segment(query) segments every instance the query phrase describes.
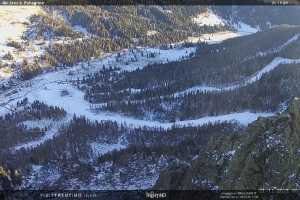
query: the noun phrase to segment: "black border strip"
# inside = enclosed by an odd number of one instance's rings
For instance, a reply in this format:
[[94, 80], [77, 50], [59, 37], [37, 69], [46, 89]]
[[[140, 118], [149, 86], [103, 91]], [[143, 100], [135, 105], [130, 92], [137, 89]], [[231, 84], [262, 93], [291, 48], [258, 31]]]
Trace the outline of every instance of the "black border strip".
[[288, 190], [282, 189], [280, 190], [126, 190], [119, 190], [115, 191], [111, 190], [106, 191], [100, 190], [96, 191], [88, 190], [32, 190], [0, 191], [0, 199], [32, 199], [36, 200], [53, 199], [88, 199], [95, 200], [93, 199], [108, 200], [153, 200], [157, 199], [170, 200], [200, 200], [205, 199], [209, 200], [230, 199], [253, 199], [257, 200], [264, 199], [300, 199], [300, 190]]
[[300, 5], [300, 0], [0, 0], [0, 5]]

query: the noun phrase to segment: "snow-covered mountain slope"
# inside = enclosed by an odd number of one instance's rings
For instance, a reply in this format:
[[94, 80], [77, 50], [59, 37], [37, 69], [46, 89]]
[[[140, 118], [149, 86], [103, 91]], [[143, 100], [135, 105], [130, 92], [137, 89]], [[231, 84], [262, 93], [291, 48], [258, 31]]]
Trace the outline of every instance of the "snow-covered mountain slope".
[[[0, 26], [4, 29], [8, 26], [8, 30], [12, 30], [13, 34], [8, 31], [2, 31], [8, 34], [2, 34], [1, 43], [2, 55], [4, 66], [0, 68], [0, 79], [7, 78], [14, 76], [19, 76], [19, 67], [15, 68], [9, 65], [13, 63], [19, 65], [25, 60], [30, 63], [38, 62], [41, 68], [47, 68], [52, 66], [43, 59], [40, 58], [44, 56], [46, 49], [51, 45], [56, 44], [67, 44], [73, 41], [85, 39], [93, 37], [98, 37], [88, 32], [86, 28], [80, 25], [72, 25], [67, 16], [61, 11], [52, 10], [51, 12], [47, 13], [42, 8], [38, 7], [13, 7], [9, 6], [1, 12], [6, 15], [3, 18], [3, 22]], [[47, 23], [51, 23], [46, 20], [56, 20], [63, 24], [63, 25], [52, 22], [58, 30], [51, 30], [57, 32], [65, 29], [76, 32], [83, 33], [83, 37], [76, 38], [62, 37], [51, 37], [51, 42], [49, 37], [42, 39], [42, 37], [31, 37], [42, 31], [49, 31], [50, 27], [45, 27], [41, 30], [37, 29], [37, 25], [35, 20], [31, 21], [34, 24], [29, 24], [29, 19], [32, 15], [53, 17], [49, 19], [42, 19]], [[216, 31], [208, 34], [206, 33], [196, 37], [192, 36], [187, 37], [187, 39], [181, 41], [194, 42], [207, 42], [211, 44], [218, 43], [227, 39], [241, 36], [257, 32], [255, 28], [249, 29], [250, 26], [240, 23], [244, 25], [236, 29], [238, 31]], [[220, 20], [217, 15], [210, 10], [206, 13], [200, 13], [206, 17], [197, 20], [202, 20], [203, 22], [210, 21], [210, 18], [217, 18]], [[20, 46], [17, 48], [7, 44], [8, 39], [14, 42], [14, 46]], [[248, 27], [249, 30], [245, 32], [244, 27]], [[177, 42], [174, 44], [179, 45], [183, 42]], [[49, 26], [52, 24], [44, 24]], [[73, 28], [73, 31], [68, 29]], [[17, 14], [10, 14], [12, 13], [19, 13]], [[11, 20], [4, 20], [7, 18]], [[25, 38], [23, 38], [25, 32]], [[52, 35], [55, 33], [48, 34]], [[8, 57], [12, 56], [12, 58]]]
[[188, 37], [186, 41], [189, 42], [193, 43], [204, 42], [208, 44], [217, 44], [222, 42], [228, 39], [232, 38], [239, 37], [255, 33], [258, 31], [256, 29], [251, 32], [237, 31], [228, 31], [205, 34], [200, 35], [202, 36], [195, 37], [197, 36], [192, 36]]
[[[225, 57], [236, 51], [235, 46], [243, 36], [254, 34], [247, 42], [255, 41], [259, 27], [255, 28], [240, 21], [231, 24], [212, 10], [197, 15], [198, 9], [189, 17], [194, 16], [191, 26], [197, 33], [191, 31], [187, 37], [183, 37], [163, 32], [178, 21], [171, 18], [181, 19], [190, 12], [182, 14], [178, 8], [136, 8], [143, 17], [130, 15], [131, 8], [111, 8], [122, 12], [120, 17], [106, 8], [85, 8], [80, 6], [77, 8], [61, 8], [63, 16], [43, 16], [33, 23], [22, 26], [12, 23], [8, 26], [16, 26], [17, 33], [12, 35], [16, 41], [20, 41], [25, 50], [15, 50], [8, 46], [4, 40], [0, 43], [5, 51], [12, 51], [15, 60], [4, 60], [5, 64], [20, 63], [25, 58], [30, 61], [42, 55], [49, 56], [47, 47], [57, 44], [56, 58], [77, 56], [79, 52], [86, 52], [93, 48], [100, 52], [94, 56], [87, 56], [73, 63], [53, 62], [47, 70], [43, 69], [29, 79], [22, 79], [17, 76], [18, 71], [13, 69], [9, 75], [4, 73], [7, 68], [0, 68], [0, 76], [7, 77], [0, 94], [0, 134], [12, 130], [20, 135], [15, 139], [7, 136], [7, 145], [0, 146], [0, 163], [12, 158], [10, 162], [21, 168], [23, 177], [22, 189], [42, 189], [53, 188], [76, 189], [150, 189], [158, 179], [160, 171], [170, 164], [182, 162], [189, 164], [211, 137], [231, 133], [243, 134], [244, 128], [261, 117], [275, 116], [274, 110], [262, 108], [264, 104], [249, 104], [242, 102], [244, 107], [225, 105], [226, 99], [241, 101], [238, 95], [232, 98], [225, 95], [219, 98], [212, 95], [228, 91], [238, 92], [240, 88], [260, 81], [263, 76], [282, 66], [296, 64], [300, 64], [300, 59], [280, 57], [275, 55], [299, 41], [299, 33], [274, 49], [268, 42], [262, 46], [257, 45], [254, 50], [237, 56], [237, 64], [254, 60], [263, 64], [247, 71], [243, 71], [233, 78], [249, 76], [245, 80], [226, 85], [215, 85], [205, 84], [198, 86], [202, 80], [197, 75], [203, 73], [196, 63], [194, 71], [188, 65], [190, 60], [199, 58], [203, 47], [203, 56], [209, 56], [209, 62], [214, 63], [214, 55], [222, 57], [223, 49]], [[124, 103], [124, 110], [105, 110], [103, 105]], [[28, 17], [43, 11], [33, 10], [22, 15], [28, 24]], [[166, 20], [160, 26], [147, 26], [150, 21], [158, 22], [157, 18]], [[105, 47], [87, 45], [99, 42], [109, 41]], [[202, 90], [207, 93], [196, 96], [185, 94]], [[41, 31], [44, 27], [50, 33], [45, 40]], [[163, 66], [170, 70], [170, 79], [166, 79]], [[34, 27], [39, 20], [44, 20], [46, 26]], [[221, 65], [213, 69], [226, 73], [226, 68]], [[137, 43], [145, 37], [155, 43]], [[173, 70], [173, 64], [186, 69], [183, 74], [181, 70]], [[151, 76], [134, 76], [144, 70]], [[123, 16], [135, 19], [134, 23], [128, 23]], [[148, 119], [136, 114], [137, 112], [149, 114]], [[185, 71], [195, 72], [195, 76], [189, 80], [189, 74]], [[30, 33], [32, 37], [22, 38], [23, 32]], [[177, 83], [189, 82], [186, 86], [186, 90]], [[116, 44], [120, 44], [121, 50], [111, 48]], [[235, 151], [230, 150], [226, 155], [233, 156]], [[153, 84], [144, 84], [143, 82], [151, 81], [153, 75]], [[199, 44], [186, 44], [186, 40], [193, 43], [204, 42]], [[235, 37], [241, 37], [236, 40], [226, 40]], [[82, 34], [72, 37], [73, 32]], [[270, 56], [270, 60], [263, 60], [266, 56]], [[162, 81], [157, 80], [160, 72]], [[120, 85], [112, 85], [123, 80]], [[181, 28], [180, 23], [173, 26]], [[225, 29], [229, 25], [234, 29]], [[198, 98], [207, 94], [207, 98]], [[167, 115], [160, 117], [160, 112]], [[289, 38], [289, 33], [283, 38]], [[35, 102], [36, 108], [31, 107]], [[163, 45], [156, 46], [157, 42]], [[129, 81], [125, 80], [129, 75]]]
[[201, 26], [210, 26], [223, 25], [225, 24], [223, 19], [217, 15], [210, 9], [209, 9], [205, 12], [203, 12], [197, 15], [196, 17], [192, 18], [192, 21], [198, 25]]
[[267, 29], [274, 26], [284, 24], [299, 25], [300, 11], [299, 13], [300, 7], [298, 6], [251, 6], [242, 5], [238, 6], [212, 6], [211, 9], [218, 15], [224, 19], [232, 24], [235, 24], [241, 21], [254, 27], [258, 27], [263, 30]]
[[202, 12], [197, 15], [197, 16], [192, 18], [192, 21], [199, 26], [222, 26], [226, 25], [231, 26], [237, 30], [239, 32], [243, 32], [246, 34], [255, 32], [259, 30], [259, 27], [255, 28], [241, 21], [240, 20], [235, 23], [233, 23], [223, 18], [219, 15], [215, 13], [212, 9], [208, 9], [204, 12]]
[[198, 15], [192, 19], [193, 22], [200, 26], [222, 26], [227, 25], [233, 28], [235, 30], [231, 31], [221, 31], [213, 33], [209, 33], [201, 34], [202, 35], [197, 37], [193, 36], [188, 37], [187, 41], [192, 43], [199, 42], [206, 42], [209, 44], [214, 44], [219, 43], [227, 39], [253, 34], [259, 31], [259, 28], [255, 28], [251, 26], [240, 21], [234, 24], [231, 24], [226, 20], [216, 14], [210, 9], [209, 9], [205, 12], [203, 12]]
[[242, 125], [246, 126], [256, 120], [257, 120], [258, 117], [266, 117], [274, 115], [273, 113], [265, 113], [257, 112], [259, 113], [246, 112], [243, 112], [239, 113], [233, 113], [224, 115], [216, 116], [209, 116], [198, 119], [182, 121], [180, 121], [173, 123], [169, 124], [169, 126], [171, 125], [180, 127], [183, 126], [199, 126], [210, 123], [215, 124], [213, 123], [228, 122], [236, 122]]
[[[104, 65], [118, 67], [123, 71], [131, 71], [142, 68], [153, 63], [161, 63], [174, 61], [187, 58], [196, 51], [194, 47], [188, 48], [183, 48], [177, 47], [172, 49], [164, 50], [156, 48], [140, 48], [133, 50], [124, 50], [117, 54], [109, 55], [103, 59], [95, 59], [88, 62], [81, 63], [69, 69], [42, 74], [31, 80], [22, 82], [1, 95], [1, 113], [8, 113], [7, 108], [13, 108], [16, 103], [24, 98], [28, 98], [30, 102], [37, 100], [44, 102], [50, 105], [57, 106], [65, 109], [69, 115], [75, 114], [81, 116], [85, 116], [92, 120], [108, 120], [117, 121], [120, 123], [126, 123], [135, 127], [140, 126], [145, 126], [169, 128], [173, 126], [196, 126], [211, 123], [226, 121], [237, 121], [244, 125], [250, 123], [259, 116], [267, 116], [271, 113], [251, 113], [247, 112], [239, 113], [231, 113], [227, 115], [217, 116], [210, 116], [198, 119], [184, 121], [180, 121], [175, 123], [165, 123], [154, 121], [148, 121], [136, 119], [115, 113], [109, 113], [105, 112], [99, 113], [94, 113], [91, 109], [92, 105], [84, 99], [84, 93], [71, 84], [75, 81], [79, 80], [84, 76], [98, 71]], [[238, 32], [222, 32], [202, 35], [200, 40], [212, 44], [220, 42], [229, 38], [242, 36], [259, 31], [240, 22], [240, 26], [237, 27]], [[186, 92], [202, 90], [203, 91], [215, 91], [238, 88], [242, 86], [240, 85], [222, 88], [204, 87], [198, 87], [189, 89], [177, 94], [185, 94]], [[222, 24], [220, 20], [211, 10], [203, 16], [206, 19], [201, 19], [204, 24], [211, 23], [215, 24], [217, 23]], [[248, 80], [247, 85], [257, 80], [265, 73], [273, 69], [281, 63], [275, 65], [267, 66], [260, 72]], [[34, 145], [22, 144], [19, 148], [26, 146], [34, 146], [54, 136], [56, 130], [52, 129], [42, 138], [38, 141], [35, 141]], [[68, 95], [62, 95], [63, 91], [67, 91]], [[144, 55], [156, 55], [148, 57]], [[34, 14], [29, 12], [28, 16]]]
[[257, 57], [261, 57], [266, 56], [270, 54], [278, 53], [280, 52], [295, 42], [300, 38], [300, 34], [297, 34], [295, 35], [291, 38], [281, 45], [277, 47], [273, 48], [263, 52], [257, 52], [256, 55], [249, 57], [245, 58], [244, 61], [257, 58]]
[[239, 21], [236, 25], [235, 23], [233, 27], [237, 30], [237, 31], [243, 35], [246, 35], [254, 33], [260, 30], [259, 27], [253, 27], [243, 22]]
[[[250, 123], [260, 116], [268, 116], [272, 113], [252, 113], [248, 112], [238, 113], [231, 113], [227, 115], [217, 116], [211, 116], [193, 120], [181, 121], [174, 123], [165, 123], [154, 121], [141, 120], [115, 113], [109, 113], [105, 112], [99, 113], [94, 113], [91, 109], [92, 105], [85, 100], [83, 92], [78, 89], [73, 85], [74, 81], [79, 80], [87, 74], [92, 74], [102, 68], [103, 65], [117, 67], [124, 71], [131, 71], [142, 68], [148, 65], [156, 63], [162, 63], [176, 61], [182, 59], [186, 59], [195, 52], [195, 48], [182, 48], [179, 43], [174, 46], [179, 46], [172, 49], [165, 50], [156, 48], [139, 48], [132, 50], [125, 49], [118, 53], [110, 55], [103, 59], [95, 59], [87, 62], [83, 62], [69, 69], [61, 70], [40, 75], [28, 81], [24, 81], [2, 94], [1, 95], [1, 112], [4, 113], [10, 112], [7, 108], [13, 109], [17, 101], [27, 98], [31, 102], [38, 100], [52, 106], [57, 106], [65, 109], [70, 117], [74, 114], [80, 116], [84, 116], [92, 120], [111, 120], [120, 123], [126, 123], [134, 127], [144, 126], [169, 128], [173, 126], [197, 126], [209, 123], [213, 123], [227, 121], [236, 121], [244, 125]], [[257, 29], [251, 29], [252, 32], [244, 31], [243, 27], [236, 32], [225, 32], [205, 34], [200, 37], [200, 41], [205, 41], [211, 44], [219, 43], [229, 38], [241, 36], [257, 32]], [[57, 128], [51, 128], [44, 137], [39, 140], [32, 143], [25, 144], [21, 144], [15, 148], [20, 149], [23, 147], [33, 147], [44, 142], [46, 140], [50, 139], [56, 134]], [[218, 18], [212, 12], [208, 12], [207, 18], [203, 23]], [[65, 90], [69, 95], [61, 95]]]
[[[191, 92], [218, 92], [232, 90], [240, 88], [248, 85], [260, 80], [264, 74], [268, 73], [280, 66], [283, 65], [298, 64], [300, 63], [300, 59], [292, 59], [279, 57], [275, 57], [271, 62], [255, 73], [251, 76], [246, 78], [242, 81], [238, 83], [226, 84], [228, 85], [212, 86], [207, 85], [195, 86], [193, 87], [177, 93], [176, 92], [175, 96], [179, 96], [184, 95]], [[255, 56], [248, 57], [243, 60], [245, 63], [245, 61], [259, 57], [267, 56], [267, 55], [281, 52], [284, 49], [298, 40], [300, 36], [300, 34], [296, 34], [291, 38], [287, 41], [281, 45], [275, 48], [270, 49], [263, 52], [257, 52]]]
[[[1, 63], [4, 67], [0, 68], [0, 80], [4, 78], [10, 78], [13, 74], [12, 69], [5, 67], [7, 64], [15, 63], [20, 63], [24, 59], [33, 60], [35, 56], [40, 54], [39, 50], [35, 46], [29, 45], [25, 47], [21, 48], [21, 43], [25, 42], [22, 37], [24, 32], [27, 28], [29, 23], [29, 19], [32, 15], [39, 14], [43, 11], [39, 6], [2, 6], [0, 10], [0, 56], [2, 59]], [[3, 56], [8, 55], [8, 54], [12, 56], [14, 61], [10, 59], [3, 58]]]
[[[44, 74], [37, 77], [31, 80], [22, 82], [22, 84], [11, 90], [18, 91], [14, 94], [9, 96], [9, 98], [5, 97], [7, 94], [1, 94], [2, 98], [1, 105], [8, 107], [13, 107], [16, 103], [24, 98], [28, 98], [30, 102], [37, 100], [53, 106], [57, 106], [63, 108], [70, 115], [84, 116], [92, 120], [107, 120], [116, 121], [119, 123], [125, 123], [134, 127], [146, 126], [155, 127], [169, 128], [173, 126], [196, 126], [208, 123], [213, 123], [217, 122], [230, 121], [234, 120], [244, 125], [252, 122], [259, 116], [270, 115], [266, 113], [249, 113], [247, 112], [214, 117], [207, 117], [194, 120], [182, 121], [174, 123], [163, 123], [155, 121], [149, 121], [136, 119], [115, 113], [109, 113], [105, 112], [99, 113], [95, 113], [91, 111], [91, 104], [84, 99], [84, 93], [71, 84], [85, 74], [88, 74], [100, 67], [102, 68], [103, 64], [110, 64], [114, 66], [117, 64], [122, 70], [133, 70], [137, 68], [141, 68], [153, 62], [163, 62], [181, 59], [194, 51], [194, 48], [182, 48], [177, 49], [166, 50], [152, 49], [139, 50], [145, 53], [148, 52], [155, 52], [158, 56], [152, 59], [143, 60], [143, 59], [129, 63], [124, 66], [123, 61], [128, 59], [131, 55], [130, 51], [127, 51], [117, 58], [113, 55], [101, 60], [92, 61], [88, 67], [86, 64], [80, 64], [73, 68]], [[62, 95], [62, 91], [66, 91], [68, 95]], [[2, 107], [2, 112], [8, 111]]]
[[213, 10], [209, 9], [208, 8], [206, 12], [202, 12], [191, 20], [199, 26], [222, 26], [226, 25], [230, 26], [235, 29], [238, 32], [241, 34], [251, 34], [256, 32], [259, 31], [259, 27], [253, 27], [241, 21], [239, 21], [235, 23], [230, 22], [227, 20], [216, 14]]
[[7, 48], [6, 43], [10, 40], [21, 40], [23, 33], [26, 29], [26, 27], [29, 22], [29, 17], [35, 14], [37, 14], [41, 11], [40, 7], [32, 6], [2, 6], [0, 12], [0, 26], [1, 36], [0, 34], [1, 51], [2, 53], [6, 51], [7, 51], [8, 46]]
[[[2, 105], [12, 105], [23, 98], [27, 96], [28, 93], [30, 93], [39, 88], [44, 88], [48, 85], [55, 84], [60, 85], [58, 84], [66, 85], [66, 87], [69, 87], [73, 81], [79, 80], [88, 74], [92, 74], [102, 69], [104, 65], [109, 67], [110, 66], [120, 68], [121, 71], [132, 71], [146, 66], [155, 63], [162, 63], [186, 59], [196, 50], [195, 47], [185, 48], [178, 47], [173, 49], [165, 50], [157, 48], [140, 48], [133, 50], [129, 50], [127, 49], [115, 54], [108, 54], [105, 58], [101, 59], [94, 59], [87, 62], [83, 62], [76, 65], [71, 68], [61, 70], [47, 73], [47, 72], [32, 79], [27, 81], [18, 81], [17, 86], [12, 86], [12, 88], [5, 92], [1, 94], [0, 99]], [[11, 101], [15, 101], [10, 104]], [[150, 57], [149, 55], [153, 55]]]

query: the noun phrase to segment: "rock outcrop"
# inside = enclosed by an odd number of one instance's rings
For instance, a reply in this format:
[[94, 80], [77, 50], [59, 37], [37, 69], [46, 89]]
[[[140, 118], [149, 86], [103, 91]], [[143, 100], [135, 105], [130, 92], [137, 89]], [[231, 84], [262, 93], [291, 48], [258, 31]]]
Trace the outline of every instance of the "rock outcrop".
[[291, 101], [287, 111], [274, 117], [260, 118], [248, 126], [244, 133], [213, 137], [207, 146], [205, 152], [200, 153], [197, 159], [193, 161], [190, 167], [173, 170], [169, 169], [161, 173], [156, 185], [156, 189], [218, 189], [254, 189], [263, 188], [267, 189], [282, 188], [295, 188], [300, 189], [300, 99], [296, 97]]
[[21, 183], [21, 177], [18, 171], [18, 170], [7, 169], [1, 166], [0, 167], [0, 191], [3, 190], [13, 190], [17, 189], [17, 185]]

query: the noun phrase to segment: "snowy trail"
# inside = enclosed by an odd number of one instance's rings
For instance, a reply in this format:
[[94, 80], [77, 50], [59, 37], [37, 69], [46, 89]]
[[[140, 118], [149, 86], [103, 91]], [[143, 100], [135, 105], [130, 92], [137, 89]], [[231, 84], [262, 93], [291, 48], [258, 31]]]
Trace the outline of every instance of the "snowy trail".
[[31, 141], [30, 142], [18, 145], [12, 148], [12, 151], [17, 151], [22, 149], [22, 148], [26, 149], [30, 149], [35, 148], [40, 145], [47, 141], [47, 140], [51, 140], [57, 133], [57, 129], [51, 129], [47, 131], [44, 136], [37, 140]]
[[[47, 125], [49, 129], [45, 132], [44, 136], [43, 136], [40, 138], [39, 139], [17, 145], [11, 148], [11, 152], [15, 152], [24, 148], [25, 149], [31, 149], [35, 148], [49, 140], [53, 139], [56, 136], [60, 134], [58, 130], [61, 125], [68, 122], [71, 118], [71, 116], [70, 116], [58, 121], [47, 122], [47, 120], [44, 120], [44, 121]], [[33, 122], [26, 121], [28, 122], [22, 123], [25, 124], [30, 128], [38, 127], [42, 128], [45, 127], [45, 124], [41, 124], [40, 122], [42, 121], [35, 121], [37, 122], [31, 121]]]
[[[279, 66], [283, 64], [298, 64], [300, 63], [300, 59], [291, 59], [279, 57], [277, 57], [272, 60], [272, 62], [267, 65], [262, 69], [254, 74], [243, 81], [239, 82], [241, 83], [230, 84], [226, 86], [222, 85], [218, 86], [209, 86], [207, 85], [195, 86], [180, 92], [175, 93], [174, 95], [177, 96], [182, 96], [188, 93], [193, 92], [216, 92], [227, 91], [237, 89], [248, 85], [260, 80], [263, 75], [273, 70]], [[281, 45], [275, 48], [270, 49], [263, 52], [258, 52], [256, 55], [245, 58], [242, 62], [259, 57], [267, 56], [267, 55], [271, 54], [278, 53], [296, 41], [300, 39], [300, 34], [295, 34], [294, 36]]]
[[300, 59], [291, 59], [279, 57], [276, 57], [267, 65], [262, 69], [257, 72], [253, 75], [244, 80], [239, 83], [235, 84], [230, 84], [227, 86], [208, 86], [204, 85], [192, 87], [183, 91], [175, 93], [174, 95], [177, 96], [183, 96], [189, 93], [204, 92], [221, 92], [233, 90], [241, 88], [260, 80], [264, 74], [269, 73], [281, 65], [296, 64], [300, 64]]
[[185, 126], [192, 126], [190, 127], [204, 125], [210, 123], [230, 122], [236, 122], [240, 124], [245, 126], [254, 121], [259, 117], [269, 117], [275, 115], [272, 113], [261, 113], [263, 112], [254, 113], [246, 111], [247, 112], [234, 113], [222, 115], [214, 116], [209, 116], [191, 120], [180, 121], [173, 123], [167, 123], [165, 127], [169, 128], [172, 126], [176, 126], [180, 127]]
[[[57, 82], [52, 82], [46, 85], [42, 85], [38, 85], [44, 81], [39, 81], [34, 87], [29, 90], [31, 91], [22, 97], [27, 97], [30, 102], [37, 100], [44, 102], [49, 105], [56, 106], [63, 108], [71, 117], [74, 113], [78, 116], [84, 116], [91, 120], [95, 120], [99, 121], [103, 120], [110, 121], [115, 121], [121, 124], [125, 123], [132, 127], [139, 127], [143, 126], [150, 127], [159, 127], [167, 129], [173, 126], [198, 126], [203, 125], [209, 123], [214, 123], [227, 121], [231, 121], [233, 120], [244, 125], [253, 122], [258, 117], [263, 116], [269, 116], [273, 114], [269, 113], [252, 113], [248, 112], [238, 113], [234, 113], [226, 115], [218, 116], [205, 117], [198, 119], [192, 120], [180, 121], [173, 123], [164, 123], [156, 121], [141, 120], [115, 113], [103, 112], [97, 113], [93, 113], [90, 108], [90, 103], [84, 100], [84, 93], [73, 86], [69, 84], [65, 84]], [[61, 96], [61, 91], [68, 91], [69, 94], [66, 96]]]
[[[263, 116], [271, 116], [271, 113], [252, 113], [248, 112], [228, 114], [228, 115], [217, 116], [205, 117], [198, 119], [192, 120], [180, 121], [173, 123], [164, 123], [157, 121], [151, 121], [138, 119], [130, 117], [115, 113], [105, 112], [95, 113], [91, 111], [90, 106], [88, 102], [84, 100], [84, 93], [70, 85], [66, 84], [61, 84], [53, 83], [55, 84], [48, 85], [47, 88], [33, 91], [27, 96], [29, 101], [39, 100], [53, 106], [57, 106], [65, 109], [67, 113], [71, 114], [75, 114], [79, 116], [84, 116], [91, 120], [95, 120], [99, 121], [103, 120], [108, 121], [115, 121], [120, 124], [125, 123], [132, 127], [139, 127], [143, 126], [150, 127], [159, 127], [167, 129], [173, 126], [198, 126], [203, 125], [209, 123], [214, 123], [228, 121], [235, 121], [244, 125], [253, 122], [258, 117]], [[69, 96], [60, 96], [60, 92], [64, 90], [69, 92]]]
[[259, 57], [261, 57], [271, 54], [278, 53], [296, 41], [300, 38], [300, 34], [297, 34], [295, 35], [283, 44], [282, 45], [275, 48], [273, 48], [263, 52], [259, 52], [254, 56], [246, 58], [244, 61], [252, 59]]

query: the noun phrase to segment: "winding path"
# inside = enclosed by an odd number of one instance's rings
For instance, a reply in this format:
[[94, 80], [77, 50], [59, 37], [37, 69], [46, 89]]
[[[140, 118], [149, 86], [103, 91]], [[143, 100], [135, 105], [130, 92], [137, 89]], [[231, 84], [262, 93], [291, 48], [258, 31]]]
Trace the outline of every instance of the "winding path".
[[270, 63], [260, 70], [240, 83], [230, 84], [226, 86], [221, 86], [223, 85], [217, 86], [211, 86], [203, 85], [195, 86], [180, 92], [175, 93], [174, 95], [177, 96], [181, 96], [185, 95], [189, 93], [204, 92], [221, 92], [238, 89], [242, 87], [246, 86], [260, 80], [264, 74], [271, 72], [273, 70], [281, 65], [296, 64], [300, 64], [300, 59], [292, 59], [279, 57], [275, 57]]

